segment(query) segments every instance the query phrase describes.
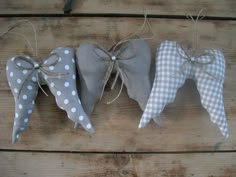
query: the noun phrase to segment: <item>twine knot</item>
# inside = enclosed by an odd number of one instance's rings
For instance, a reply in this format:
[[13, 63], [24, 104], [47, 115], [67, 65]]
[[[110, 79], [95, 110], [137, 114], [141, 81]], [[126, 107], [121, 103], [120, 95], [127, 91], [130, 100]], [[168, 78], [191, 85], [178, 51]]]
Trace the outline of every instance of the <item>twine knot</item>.
[[[36, 80], [39, 87], [47, 97], [48, 95], [41, 86], [39, 77], [38, 73], [42, 72], [43, 73], [49, 77], [55, 77], [62, 78], [60, 77], [69, 74], [67, 73], [52, 72], [44, 68], [48, 68], [52, 66], [54, 67], [59, 61], [59, 57], [56, 53], [52, 53], [41, 61], [40, 63], [36, 62], [33, 58], [29, 58], [25, 56], [22, 56], [20, 55], [15, 58], [14, 62], [17, 68], [21, 70], [30, 70], [30, 72], [26, 78], [21, 86], [18, 96], [18, 98], [25, 84], [28, 79], [34, 72], [36, 69]], [[56, 56], [56, 60], [55, 61], [50, 63], [51, 64], [45, 64], [45, 60], [46, 61], [52, 57], [52, 56]], [[18, 60], [19, 62], [19, 60], [29, 64], [31, 66], [29, 66], [22, 64], [19, 65]], [[47, 63], [49, 63], [48, 61]]]
[[113, 90], [117, 82], [119, 75], [121, 78], [122, 82], [120, 90], [116, 97], [111, 101], [107, 102], [107, 104], [110, 104], [114, 102], [120, 95], [124, 84], [123, 79], [124, 81], [122, 68], [119, 64], [119, 61], [122, 60], [126, 60], [134, 58], [136, 56], [135, 53], [136, 53], [132, 44], [130, 41], [125, 41], [123, 42], [119, 42], [111, 47], [110, 51], [109, 49], [108, 51], [101, 47], [97, 45], [94, 49], [94, 51], [95, 55], [99, 57], [99, 59], [106, 60], [104, 61], [109, 61], [109, 65], [106, 72], [103, 80], [103, 84], [102, 91], [100, 96], [100, 100], [101, 99], [104, 93], [104, 90], [106, 85], [108, 81], [111, 76], [112, 72], [115, 67], [116, 70], [116, 75], [111, 87], [111, 90]]
[[34, 66], [35, 69], [39, 69], [40, 67], [38, 63], [35, 63]]
[[[218, 76], [214, 76], [214, 75], [208, 72], [204, 66], [206, 66], [214, 63], [216, 59], [215, 56], [215, 55], [208, 51], [203, 51], [205, 52], [200, 53], [200, 55], [191, 56], [188, 51], [184, 49], [181, 45], [176, 43], [176, 48], [178, 55], [182, 58], [186, 60], [180, 67], [180, 71], [183, 75], [184, 73], [185, 66], [188, 62], [189, 63], [198, 67], [202, 70], [200, 71], [205, 73], [212, 78], [218, 80], [222, 80], [222, 78]], [[209, 58], [208, 60], [201, 60], [202, 57]]]
[[117, 59], [116, 56], [112, 56], [111, 59], [114, 61]]

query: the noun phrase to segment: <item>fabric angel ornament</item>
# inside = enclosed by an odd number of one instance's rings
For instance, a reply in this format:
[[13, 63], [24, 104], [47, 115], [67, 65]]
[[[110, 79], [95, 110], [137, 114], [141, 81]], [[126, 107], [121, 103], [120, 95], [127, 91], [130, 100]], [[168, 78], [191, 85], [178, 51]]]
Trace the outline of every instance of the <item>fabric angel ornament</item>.
[[229, 137], [228, 129], [224, 107], [223, 96], [223, 87], [225, 72], [225, 62], [224, 57], [221, 51], [214, 49], [204, 50], [200, 55], [192, 56], [175, 41], [163, 41], [157, 50], [156, 63], [156, 72], [152, 90], [149, 98], [144, 112], [140, 121], [139, 128], [143, 128], [151, 119], [158, 123], [160, 115], [166, 105], [173, 102], [176, 96], [177, 90], [184, 84], [186, 79], [193, 79], [196, 83], [200, 96], [202, 106], [206, 109], [210, 116], [212, 122], [216, 124], [219, 128], [221, 132], [225, 137]]
[[[80, 78], [81, 86], [81, 101], [83, 106], [86, 113], [90, 115], [93, 111], [94, 107], [97, 102], [102, 96], [106, 85], [113, 71], [117, 73], [111, 88], [113, 89], [118, 77], [120, 77], [122, 82], [120, 91], [117, 97], [108, 103], [112, 103], [119, 95], [123, 87], [123, 83], [126, 87], [128, 92], [129, 97], [137, 101], [142, 110], [143, 110], [145, 106], [151, 89], [150, 83], [149, 70], [150, 72], [151, 55], [150, 48], [148, 44], [145, 40], [151, 38], [131, 38], [131, 37], [125, 40], [122, 40], [114, 45], [108, 50], [96, 44], [90, 43], [84, 43], [79, 46], [76, 51], [77, 65]], [[146, 22], [150, 28], [149, 22], [147, 21], [145, 15], [145, 20], [141, 28], [142, 30]]]
[[19, 138], [19, 134], [26, 128], [29, 121], [29, 118], [33, 111], [35, 106], [35, 99], [37, 95], [39, 88], [43, 91], [41, 86], [46, 84], [49, 88], [51, 92], [55, 97], [57, 105], [62, 109], [66, 111], [69, 118], [70, 119], [75, 122], [75, 127], [80, 123], [87, 131], [92, 132], [94, 131], [89, 119], [83, 109], [79, 98], [77, 93], [76, 84], [75, 55], [74, 49], [65, 47], [63, 48], [58, 48], [52, 51], [50, 55], [43, 59], [40, 59], [37, 57], [28, 56], [24, 55], [17, 55], [9, 59], [6, 66], [6, 73], [9, 85], [11, 89], [13, 95], [15, 99], [15, 118], [12, 136], [12, 142], [15, 143]]
[[151, 58], [150, 53], [150, 49], [147, 43], [143, 40], [131, 40], [112, 48], [111, 50], [107, 50], [95, 44], [87, 43], [81, 44], [76, 52], [77, 58], [77, 65], [81, 81], [81, 98], [82, 104], [87, 114], [91, 114], [97, 101], [101, 98], [102, 95], [107, 82], [114, 68], [117, 71], [115, 81], [119, 75], [122, 81], [121, 89], [123, 87], [123, 83], [127, 87], [128, 95], [130, 97], [138, 102], [141, 109], [144, 109], [151, 89], [149, 75]]

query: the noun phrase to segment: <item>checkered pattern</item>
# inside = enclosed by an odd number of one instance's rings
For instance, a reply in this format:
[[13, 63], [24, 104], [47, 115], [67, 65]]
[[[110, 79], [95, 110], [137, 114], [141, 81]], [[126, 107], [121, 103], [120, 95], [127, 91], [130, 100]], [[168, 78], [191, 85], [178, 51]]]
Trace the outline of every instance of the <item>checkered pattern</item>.
[[223, 54], [219, 51], [214, 49], [210, 50], [205, 50], [204, 54], [205, 53], [211, 53], [212, 56], [214, 56], [214, 61], [210, 64], [197, 64], [193, 62], [196, 61], [199, 63], [205, 63], [210, 60], [209, 54], [198, 56], [200, 57], [191, 57], [191, 62], [186, 59], [185, 51], [174, 41], [165, 41], [161, 43], [160, 47], [157, 51], [156, 64], [156, 74], [151, 93], [144, 112], [140, 121], [139, 128], [143, 128], [152, 118], [155, 122], [159, 122], [159, 116], [163, 110], [166, 105], [173, 102], [175, 98], [177, 90], [184, 84], [186, 79], [192, 79], [196, 82], [198, 91], [199, 91], [201, 99], [201, 103], [210, 115], [212, 122], [218, 125], [222, 133], [225, 137], [229, 136], [225, 113], [224, 109], [223, 94], [223, 87], [225, 71], [225, 63]]

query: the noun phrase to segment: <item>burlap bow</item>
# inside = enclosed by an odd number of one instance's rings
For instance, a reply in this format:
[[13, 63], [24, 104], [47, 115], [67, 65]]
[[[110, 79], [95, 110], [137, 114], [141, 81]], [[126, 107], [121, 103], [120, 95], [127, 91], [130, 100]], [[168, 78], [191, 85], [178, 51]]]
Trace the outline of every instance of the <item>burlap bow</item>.
[[19, 137], [19, 133], [23, 131], [26, 127], [28, 123], [29, 118], [33, 111], [34, 107], [34, 101], [37, 95], [39, 86], [44, 93], [45, 93], [41, 86], [45, 84], [49, 86], [51, 93], [55, 96], [57, 105], [62, 109], [66, 111], [69, 118], [77, 124], [80, 123], [87, 131], [92, 132], [94, 131], [92, 126], [80, 103], [76, 88], [76, 80], [75, 67], [74, 50], [70, 48], [58, 48], [53, 51], [52, 54], [47, 57], [40, 62], [38, 62], [33, 58], [28, 56], [22, 55], [18, 55], [8, 60], [6, 68], [7, 76], [8, 81], [12, 92], [15, 98], [15, 118], [13, 131], [12, 138], [12, 142], [15, 143]]
[[[91, 114], [97, 101], [100, 99], [103, 94], [104, 88], [108, 81], [113, 70], [115, 69], [116, 73], [116, 77], [113, 84], [112, 89], [117, 81], [118, 76], [120, 76], [122, 83], [120, 91], [122, 90], [123, 84], [127, 87], [129, 97], [137, 101], [142, 110], [144, 108], [146, 103], [150, 92], [150, 82], [149, 75], [151, 59], [150, 53], [150, 49], [148, 45], [144, 40], [140, 39], [130, 39], [129, 41], [123, 42], [113, 46], [109, 51], [97, 45], [88, 43], [81, 44], [79, 48], [78, 47], [76, 51], [77, 61], [77, 65], [79, 72], [81, 83], [81, 98], [82, 104], [87, 114]], [[115, 99], [119, 96], [120, 92], [119, 94]]]

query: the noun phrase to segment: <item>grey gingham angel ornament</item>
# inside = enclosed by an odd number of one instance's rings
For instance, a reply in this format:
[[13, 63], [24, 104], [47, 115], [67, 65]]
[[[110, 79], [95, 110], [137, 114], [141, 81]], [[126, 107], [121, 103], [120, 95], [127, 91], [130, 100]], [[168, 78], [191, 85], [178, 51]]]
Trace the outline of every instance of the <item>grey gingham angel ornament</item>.
[[207, 110], [213, 123], [217, 124], [222, 133], [225, 137], [229, 136], [227, 123], [224, 109], [223, 94], [223, 87], [225, 72], [225, 64], [224, 57], [221, 51], [214, 49], [205, 50], [204, 52], [197, 56], [192, 56], [176, 42], [174, 41], [164, 41], [157, 50], [156, 63], [156, 72], [152, 90], [150, 95], [145, 109], [139, 124], [139, 128], [143, 128], [151, 119], [158, 123], [160, 115], [166, 105], [173, 102], [175, 98], [177, 90], [184, 84], [186, 79], [192, 79], [196, 82], [197, 88], [200, 94], [201, 102], [202, 106]]
[[74, 121], [76, 126], [80, 123], [87, 131], [92, 132], [94, 131], [89, 119], [85, 113], [83, 109], [79, 98], [77, 93], [76, 86], [76, 78], [75, 61], [74, 57], [75, 54], [74, 49], [65, 47], [63, 48], [58, 48], [52, 51], [50, 55], [43, 59], [39, 59], [38, 57], [35, 57], [23, 55], [17, 55], [9, 59], [6, 66], [6, 73], [9, 85], [11, 89], [13, 95], [15, 99], [15, 117], [13, 130], [12, 137], [12, 142], [15, 143], [19, 138], [19, 134], [27, 127], [29, 120], [30, 116], [34, 109], [35, 103], [35, 99], [37, 95], [39, 88], [43, 90], [41, 85], [47, 85], [54, 96], [55, 96], [57, 105], [62, 109], [66, 111], [69, 118]]
[[206, 109], [210, 116], [211, 121], [217, 125], [222, 133], [225, 137], [229, 137], [228, 128], [224, 107], [223, 94], [223, 86], [225, 75], [225, 62], [223, 54], [220, 50], [214, 49], [199, 51], [198, 21], [205, 17], [204, 16], [200, 16], [204, 9], [201, 9], [195, 19], [190, 15], [186, 16], [193, 22], [193, 29], [192, 50], [186, 50], [181, 45], [174, 41], [165, 41], [161, 43], [156, 53], [156, 71], [155, 78], [150, 96], [149, 97], [146, 107], [139, 124], [139, 128], [144, 127], [152, 118], [156, 123], [160, 123], [159, 117], [161, 113], [166, 105], [173, 102], [175, 98], [177, 90], [184, 84], [186, 79], [193, 79], [197, 86], [200, 96], [202, 106]]

